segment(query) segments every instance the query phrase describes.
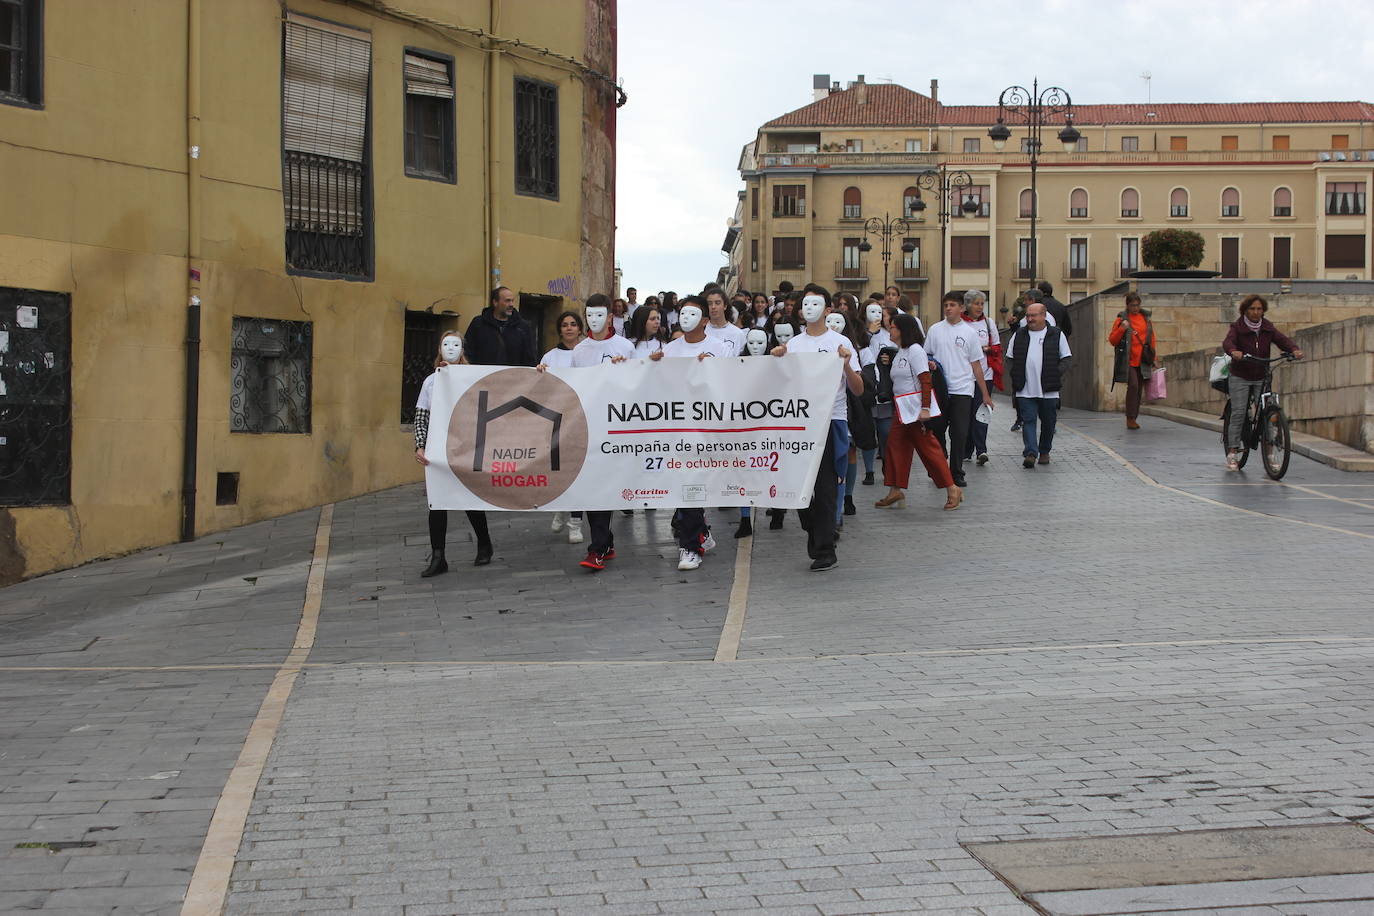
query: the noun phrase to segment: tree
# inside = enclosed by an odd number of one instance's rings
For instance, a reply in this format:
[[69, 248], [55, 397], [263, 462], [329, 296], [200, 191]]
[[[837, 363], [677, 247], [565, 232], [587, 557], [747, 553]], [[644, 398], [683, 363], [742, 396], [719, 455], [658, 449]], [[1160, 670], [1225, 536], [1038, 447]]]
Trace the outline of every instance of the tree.
[[1203, 260], [1205, 245], [1203, 236], [1195, 231], [1171, 228], [1152, 231], [1145, 236], [1141, 245], [1141, 256], [1144, 263], [1151, 268], [1161, 270], [1184, 270], [1196, 268]]

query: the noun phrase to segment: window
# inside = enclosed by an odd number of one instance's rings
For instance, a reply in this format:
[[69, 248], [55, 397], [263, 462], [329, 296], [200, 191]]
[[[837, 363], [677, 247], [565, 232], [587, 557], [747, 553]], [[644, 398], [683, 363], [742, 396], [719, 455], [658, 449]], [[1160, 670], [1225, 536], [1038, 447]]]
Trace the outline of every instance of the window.
[[860, 189], [850, 186], [843, 191], [843, 219], [862, 219], [862, 195]]
[[42, 67], [43, 55], [42, 0], [0, 0], [0, 102], [36, 107], [42, 105]]
[[1121, 194], [1121, 217], [1126, 218], [1138, 218], [1140, 215], [1139, 204], [1139, 193], [1137, 189], [1131, 188], [1125, 188]]
[[900, 277], [917, 277], [921, 275], [920, 270], [921, 259], [919, 238], [909, 238], [915, 247], [912, 252], [902, 251]]
[[750, 240], [750, 270], [756, 272], [759, 270], [759, 240], [755, 238]]
[[905, 151], [909, 153], [917, 153], [922, 152], [923, 143], [921, 139], [907, 139], [905, 142]]
[[1084, 152], [1088, 151], [1088, 140], [1086, 137], [1080, 136], [1075, 145], [1075, 152]]
[[516, 77], [514, 118], [515, 128], [515, 179], [516, 193], [553, 199], [559, 197], [558, 112], [557, 87], [548, 84]]
[[1118, 276], [1126, 276], [1129, 272], [1139, 270], [1139, 238], [1121, 238], [1120, 243], [1120, 271]]
[[427, 312], [406, 310], [404, 314], [404, 326], [401, 380], [400, 424], [413, 424], [415, 405], [424, 381], [434, 370], [434, 360], [439, 347], [442, 317]]
[[1271, 148], [1274, 150], [1290, 150], [1290, 135], [1272, 135], [1271, 140]]
[[1186, 151], [1188, 148], [1188, 138], [1185, 136], [1171, 136], [1169, 148], [1172, 151]]
[[842, 248], [842, 267], [841, 276], [848, 277], [858, 277], [860, 273], [860, 253], [859, 249], [860, 239], [856, 238], [844, 238]]
[[1238, 190], [1234, 187], [1228, 187], [1223, 190], [1221, 197], [1221, 217], [1238, 217], [1241, 215], [1240, 210], [1240, 195]]
[[1134, 152], [1139, 151], [1139, 136], [1123, 136], [1121, 142], [1121, 150], [1127, 152]]
[[951, 267], [955, 269], [986, 269], [989, 265], [989, 236], [954, 236], [950, 239]]
[[1288, 217], [1292, 216], [1292, 193], [1290, 189], [1286, 187], [1275, 188], [1273, 196], [1273, 215], [1276, 217]]
[[919, 188], [915, 187], [908, 187], [903, 191], [902, 214], [907, 217], [917, 216], [919, 212], [915, 207], [921, 200], [921, 194]]
[[1176, 188], [1171, 191], [1170, 200], [1170, 217], [1188, 217], [1188, 193], [1186, 189], [1180, 188]]
[[[975, 218], [986, 217], [990, 216], [990, 187], [986, 185], [971, 185], [960, 188], [953, 188], [950, 193], [950, 205], [954, 216], [958, 218], [970, 217]], [[977, 208], [971, 213], [965, 212], [963, 205], [971, 201]]]
[[968, 153], [976, 153], [980, 152], [981, 144], [981, 138], [973, 137], [973, 138], [963, 138], [963, 152]]
[[1017, 272], [1018, 278], [1027, 279], [1033, 279], [1036, 274], [1034, 263], [1034, 245], [1031, 239], [1018, 239], [1018, 249]]
[[819, 143], [787, 143], [785, 151], [789, 153], [815, 153], [819, 151]]
[[806, 215], [806, 189], [804, 185], [774, 185], [773, 217], [797, 217]]
[[1349, 149], [1349, 134], [1332, 134], [1330, 148], [1333, 149]]
[[1326, 184], [1326, 215], [1361, 215], [1365, 213], [1365, 182], [1331, 182]]
[[406, 51], [404, 55], [403, 71], [405, 90], [404, 159], [407, 176], [450, 181], [456, 180], [454, 141], [454, 95], [451, 62]]
[[754, 221], [759, 219], [759, 188], [756, 186], [751, 189], [751, 217]]
[[370, 170], [367, 139], [371, 46], [367, 33], [289, 13], [284, 28], [282, 125], [286, 263], [289, 269], [329, 275], [368, 278], [371, 272]]
[[801, 269], [805, 267], [805, 239], [797, 237], [778, 237], [773, 239], [773, 267], [780, 270]]
[[859, 153], [863, 152], [863, 141], [860, 139], [846, 139], [846, 151], [852, 153]]
[[1363, 268], [1365, 264], [1365, 235], [1326, 235], [1325, 240], [1325, 267], [1330, 268]]
[[1086, 278], [1088, 273], [1088, 238], [1070, 238], [1069, 243], [1069, 278]]
[[1035, 215], [1034, 208], [1034, 199], [1032, 190], [1027, 188], [1020, 191], [1018, 202], [1018, 218], [1029, 218]]
[[230, 415], [232, 432], [255, 433], [309, 433], [311, 429], [311, 391], [312, 323], [236, 317], [232, 321]]
[[1221, 150], [1226, 151], [1233, 151], [1238, 150], [1238, 135], [1223, 135], [1221, 138]]
[[1087, 218], [1089, 213], [1088, 206], [1088, 194], [1086, 190], [1082, 188], [1078, 188], [1071, 191], [1069, 216], [1072, 218]]
[[1031, 151], [1032, 147], [1032, 140], [1028, 137], [1023, 136], [1020, 141], [1020, 153], [1027, 156]]
[[[71, 437], [71, 386], [70, 382], [71, 294], [0, 287], [0, 334], [6, 341], [0, 360], [0, 448], [0, 506], [67, 505], [70, 501]], [[99, 467], [92, 467], [91, 474], [100, 475]], [[6, 538], [13, 538], [12, 523]]]

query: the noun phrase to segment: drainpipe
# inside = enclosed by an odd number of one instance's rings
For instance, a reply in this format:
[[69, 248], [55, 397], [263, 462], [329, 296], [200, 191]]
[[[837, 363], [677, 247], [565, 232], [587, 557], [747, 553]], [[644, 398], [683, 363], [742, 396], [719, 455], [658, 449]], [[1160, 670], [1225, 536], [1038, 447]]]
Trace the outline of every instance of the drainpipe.
[[200, 125], [201, 103], [201, 22], [202, 0], [187, 0], [187, 72], [186, 76], [187, 140], [187, 282], [184, 431], [183, 448], [181, 541], [189, 541], [195, 538], [199, 383], [200, 367], [200, 262], [201, 250], [200, 227], [200, 158], [201, 148]]
[[[503, 283], [500, 255], [500, 216], [498, 202], [498, 187], [500, 180], [500, 133], [498, 126], [503, 109], [498, 102], [501, 54], [499, 46], [490, 41], [487, 51], [487, 83], [485, 104], [488, 130], [486, 140], [487, 165], [486, 170], [487, 183], [486, 196], [487, 288], [493, 288]], [[500, 0], [489, 0], [489, 33], [494, 36], [500, 33], [498, 13]]]

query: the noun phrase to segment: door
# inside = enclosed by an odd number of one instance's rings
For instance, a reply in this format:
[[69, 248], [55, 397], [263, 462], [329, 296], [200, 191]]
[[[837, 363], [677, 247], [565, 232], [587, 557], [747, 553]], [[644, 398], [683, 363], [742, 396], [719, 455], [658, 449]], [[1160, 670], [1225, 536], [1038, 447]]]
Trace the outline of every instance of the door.
[[[558, 314], [560, 314], [563, 298], [558, 296], [531, 294], [521, 292], [519, 296], [518, 310], [520, 315], [534, 330], [537, 358], [553, 347], [558, 338], [555, 322]], [[555, 343], [545, 343], [550, 340]]]
[[1228, 278], [1237, 278], [1239, 274], [1239, 237], [1221, 238], [1221, 276]]
[[1273, 260], [1272, 278], [1291, 278], [1291, 251], [1292, 239], [1288, 237], [1275, 237], [1273, 241]]
[[71, 294], [0, 287], [0, 506], [64, 505], [70, 503], [71, 441], [70, 366], [71, 332]]

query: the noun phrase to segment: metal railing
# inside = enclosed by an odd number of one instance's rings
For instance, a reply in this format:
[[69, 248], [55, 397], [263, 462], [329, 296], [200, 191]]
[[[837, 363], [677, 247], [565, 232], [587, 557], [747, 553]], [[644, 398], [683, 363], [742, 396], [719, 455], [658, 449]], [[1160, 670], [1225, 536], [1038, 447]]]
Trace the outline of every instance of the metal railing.
[[1045, 272], [1044, 262], [1038, 262], [1038, 270], [1033, 273], [1031, 265], [1023, 265], [1019, 260], [1013, 262], [1008, 274], [1013, 278], [1018, 279], [1032, 279], [1035, 277], [1045, 277]]
[[288, 266], [300, 270], [351, 276], [366, 276], [369, 271], [369, 253], [365, 198], [366, 164], [291, 150], [283, 153], [283, 195], [285, 211], [286, 259]]
[[1288, 267], [1288, 272], [1284, 273], [1275, 273], [1275, 267], [1272, 262], [1266, 262], [1265, 275], [1266, 279], [1298, 279], [1301, 277], [1300, 270], [1300, 263], [1296, 261], [1290, 261]]
[[1228, 276], [1224, 271], [1221, 261], [1214, 261], [1214, 269], [1220, 274], [1222, 279], [1248, 279], [1248, 263], [1244, 260], [1239, 260], [1236, 273]]
[[899, 263], [895, 270], [895, 278], [898, 282], [905, 281], [923, 281], [929, 278], [929, 261], [921, 260], [917, 263], [909, 266]]
[[856, 264], [848, 264], [843, 260], [837, 261], [835, 266], [834, 279], [838, 281], [843, 280], [867, 281], [869, 277], [866, 259], [860, 259]]
[[[889, 167], [905, 165], [921, 168], [931, 168], [942, 162], [952, 165], [1018, 165], [1030, 161], [1027, 154], [1010, 148], [1003, 152], [866, 152], [766, 153], [757, 157], [759, 168]], [[1092, 150], [1070, 153], [1042, 150], [1037, 160], [1042, 164], [1069, 164], [1077, 162], [1096, 164], [1135, 164], [1227, 162], [1234, 163], [1267, 162], [1318, 162], [1320, 150], [1275, 150], [1225, 151], [1219, 150], [1161, 151], [1132, 151]]]
[[1091, 262], [1082, 266], [1071, 266], [1069, 262], [1063, 262], [1063, 278], [1067, 280], [1071, 279], [1094, 280], [1095, 276], [1094, 264]]

